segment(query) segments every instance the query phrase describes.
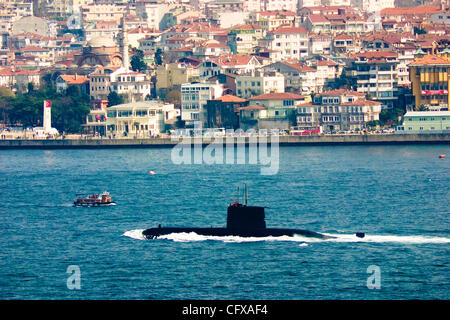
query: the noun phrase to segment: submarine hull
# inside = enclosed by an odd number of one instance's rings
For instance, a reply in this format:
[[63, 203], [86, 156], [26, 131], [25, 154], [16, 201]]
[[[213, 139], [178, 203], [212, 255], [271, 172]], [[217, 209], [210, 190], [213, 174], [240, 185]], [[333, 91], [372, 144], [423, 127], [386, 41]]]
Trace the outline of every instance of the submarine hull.
[[143, 231], [143, 235], [148, 239], [155, 239], [163, 235], [166, 235], [174, 233], [189, 233], [193, 232], [199, 235], [208, 236], [228, 236], [251, 237], [270, 237], [291, 236], [298, 235], [322, 239], [329, 239], [333, 237], [306, 230], [298, 229], [272, 228], [251, 229], [239, 228], [151, 228]]

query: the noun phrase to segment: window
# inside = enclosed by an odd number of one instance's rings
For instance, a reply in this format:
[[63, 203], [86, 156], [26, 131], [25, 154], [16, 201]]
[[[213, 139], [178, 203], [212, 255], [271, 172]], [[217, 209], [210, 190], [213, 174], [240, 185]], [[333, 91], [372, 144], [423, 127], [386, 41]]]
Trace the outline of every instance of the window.
[[147, 110], [136, 110], [136, 117], [143, 117], [147, 116]]

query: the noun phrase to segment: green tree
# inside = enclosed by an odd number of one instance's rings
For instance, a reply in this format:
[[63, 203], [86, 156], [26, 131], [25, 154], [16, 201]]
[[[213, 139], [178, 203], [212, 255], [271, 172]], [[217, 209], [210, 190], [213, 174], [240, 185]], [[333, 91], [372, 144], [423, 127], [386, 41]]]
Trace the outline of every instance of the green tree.
[[374, 128], [380, 125], [380, 121], [378, 120], [373, 120], [368, 122], [367, 123], [367, 127]]
[[163, 61], [162, 55], [163, 53], [162, 49], [158, 48], [155, 53], [155, 55], [154, 59], [156, 64], [158, 65], [162, 65]]
[[107, 97], [108, 101], [108, 107], [110, 107], [116, 105], [122, 104], [124, 103], [124, 99], [123, 95], [116, 94], [118, 93], [114, 91], [113, 91], [109, 93]]
[[130, 62], [131, 68], [134, 71], [144, 72], [147, 70], [147, 66], [143, 59], [138, 55], [133, 55], [131, 58]]
[[427, 107], [423, 104], [418, 107], [416, 107], [416, 110], [419, 111], [429, 111], [429, 108]]
[[15, 97], [15, 94], [9, 89], [5, 87], [0, 87], [0, 106], [1, 122], [5, 124], [9, 122], [8, 115], [12, 108], [13, 108], [13, 104], [12, 104]]
[[42, 126], [43, 108], [43, 104], [44, 100], [50, 100], [52, 104], [52, 126], [60, 131], [73, 132], [80, 132], [82, 128], [81, 125], [85, 122], [86, 116], [89, 112], [90, 108], [89, 96], [85, 94], [81, 94], [76, 88], [67, 90], [65, 93], [58, 93], [50, 88], [45, 88], [38, 90], [32, 90], [26, 93], [18, 95], [14, 97], [9, 97], [10, 107], [3, 110], [6, 115], [2, 118], [12, 124], [21, 124], [26, 127], [37, 126]]
[[425, 34], [427, 33], [426, 30], [422, 29], [419, 28], [415, 26], [414, 29], [414, 34], [417, 35], [421, 34]]
[[64, 131], [70, 133], [82, 132], [82, 125], [85, 121], [86, 117], [90, 110], [89, 97], [86, 95], [77, 95], [75, 96], [62, 96], [52, 102], [52, 126], [59, 130], [60, 132]]

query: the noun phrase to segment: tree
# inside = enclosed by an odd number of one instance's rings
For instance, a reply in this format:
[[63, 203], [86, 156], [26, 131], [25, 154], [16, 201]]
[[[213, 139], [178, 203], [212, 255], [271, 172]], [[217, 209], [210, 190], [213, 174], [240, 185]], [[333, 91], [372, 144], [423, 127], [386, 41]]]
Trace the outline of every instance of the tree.
[[162, 49], [158, 48], [155, 53], [155, 55], [154, 59], [156, 64], [158, 65], [162, 65], [163, 61], [162, 56], [163, 52]]
[[331, 86], [332, 89], [338, 89], [342, 88], [351, 89], [355, 86], [355, 79], [347, 75], [346, 70], [343, 70], [341, 74], [338, 78], [336, 78], [334, 82]]
[[5, 87], [0, 87], [0, 99], [3, 98], [14, 98], [15, 96], [15, 94], [9, 89]]
[[82, 94], [74, 87], [67, 90], [63, 93], [57, 93], [54, 89], [47, 87], [37, 90], [29, 85], [27, 93], [23, 93], [16, 96], [8, 89], [0, 88], [0, 106], [4, 122], [11, 124], [20, 124], [25, 127], [38, 126], [42, 126], [43, 118], [43, 104], [44, 100], [50, 100], [52, 104], [52, 126], [59, 130], [74, 133], [81, 132], [81, 125], [85, 122], [86, 116], [90, 110], [90, 99], [88, 95]]
[[165, 102], [170, 104], [174, 104], [177, 107], [181, 106], [181, 92], [178, 90], [172, 90], [168, 92], [164, 99]]
[[124, 99], [123, 95], [116, 94], [118, 93], [114, 91], [113, 91], [109, 93], [107, 97], [108, 101], [108, 107], [110, 107], [116, 105], [122, 104], [124, 103]]
[[367, 123], [367, 127], [372, 127], [370, 128], [376, 127], [380, 125], [380, 121], [378, 120], [373, 120], [368, 122]]
[[12, 103], [15, 97], [15, 94], [9, 89], [5, 87], [0, 87], [0, 111], [2, 122], [5, 124], [9, 122], [8, 115], [12, 108], [13, 108], [13, 104]]
[[397, 123], [399, 118], [400, 117], [404, 114], [404, 110], [400, 108], [393, 108], [391, 109], [385, 109], [380, 112], [380, 117], [379, 115], [380, 123], [381, 125], [385, 125], [389, 123]]
[[131, 68], [134, 71], [144, 72], [147, 70], [147, 66], [143, 59], [138, 55], [133, 55], [130, 60]]
[[423, 104], [421, 105], [417, 108], [415, 109], [418, 111], [429, 111], [429, 108], [427, 107]]
[[86, 95], [78, 95], [72, 96], [60, 97], [52, 102], [52, 126], [61, 131], [65, 131], [71, 133], [81, 132], [82, 128], [81, 124], [85, 122], [86, 117], [90, 110], [89, 97]]
[[414, 34], [417, 35], [421, 34], [425, 34], [427, 33], [426, 30], [422, 29], [419, 28], [415, 26], [414, 29]]

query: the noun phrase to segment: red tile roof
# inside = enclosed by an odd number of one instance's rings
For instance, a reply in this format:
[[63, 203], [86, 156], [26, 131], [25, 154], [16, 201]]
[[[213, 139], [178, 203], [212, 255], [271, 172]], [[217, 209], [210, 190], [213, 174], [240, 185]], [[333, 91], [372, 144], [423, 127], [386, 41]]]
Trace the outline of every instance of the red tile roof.
[[89, 82], [89, 80], [86, 76], [78, 75], [61, 75], [59, 76], [69, 84], [73, 85], [78, 84], [82, 84], [88, 82]]
[[235, 102], [237, 103], [244, 102], [247, 100], [231, 95], [225, 95], [220, 97], [219, 97], [215, 99], [223, 102]]
[[231, 54], [229, 55], [221, 56], [216, 58], [212, 58], [210, 59], [211, 61], [223, 66], [247, 65], [254, 57], [253, 56], [245, 55], [235, 55]]
[[330, 21], [326, 18], [326, 17], [319, 14], [312, 14], [308, 16], [309, 20], [313, 23], [325, 23]]
[[317, 66], [337, 66], [338, 64], [334, 62], [326, 60], [320, 60], [318, 61], [317, 62]]
[[441, 11], [439, 6], [431, 6], [424, 5], [420, 6], [407, 8], [386, 8], [381, 10], [381, 15], [410, 15], [431, 14], [436, 13]]
[[450, 60], [448, 60], [442, 57], [434, 55], [427, 55], [422, 58], [414, 61], [413, 62], [409, 64], [415, 66], [428, 65], [450, 65]]
[[312, 68], [308, 66], [303, 65], [297, 62], [295, 63], [284, 61], [286, 62], [280, 62], [283, 64], [290, 67], [295, 69], [301, 72], [316, 72], [316, 69]]
[[381, 105], [382, 103], [378, 101], [374, 101], [365, 99], [358, 99], [352, 102], [348, 102], [340, 104], [343, 106], [356, 106], [373, 105]]
[[230, 30], [249, 30], [262, 29], [262, 27], [258, 24], [243, 24], [245, 25], [240, 25], [231, 27]]

